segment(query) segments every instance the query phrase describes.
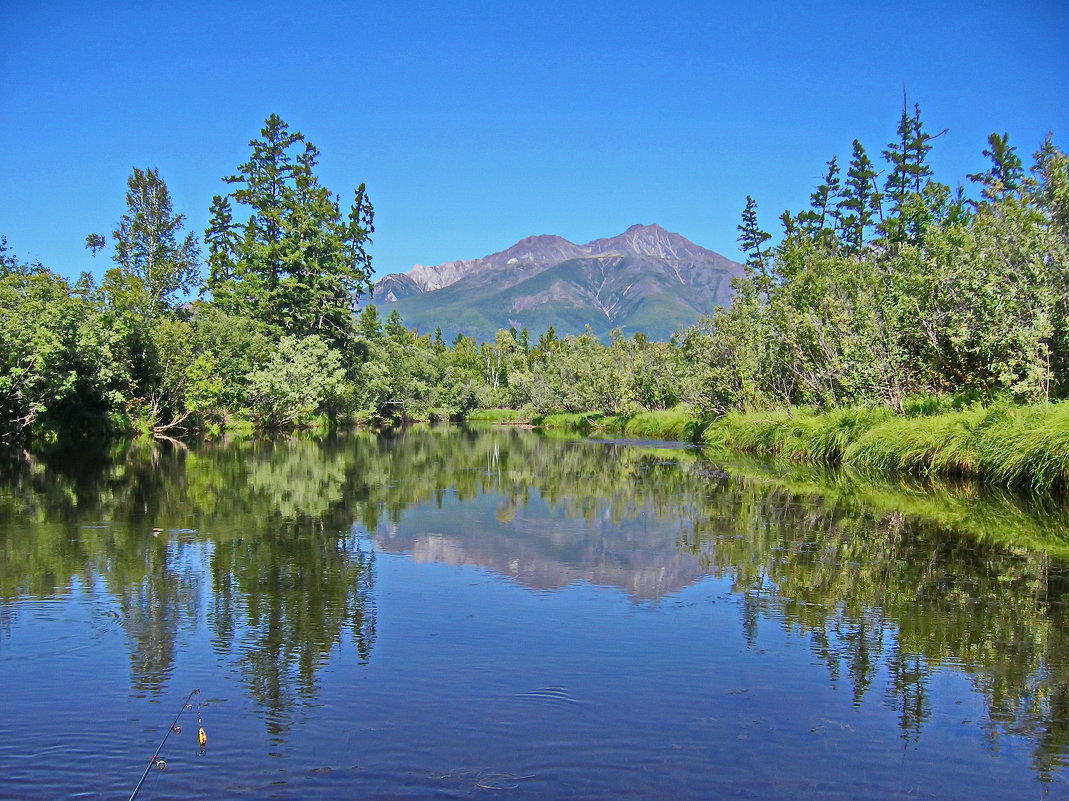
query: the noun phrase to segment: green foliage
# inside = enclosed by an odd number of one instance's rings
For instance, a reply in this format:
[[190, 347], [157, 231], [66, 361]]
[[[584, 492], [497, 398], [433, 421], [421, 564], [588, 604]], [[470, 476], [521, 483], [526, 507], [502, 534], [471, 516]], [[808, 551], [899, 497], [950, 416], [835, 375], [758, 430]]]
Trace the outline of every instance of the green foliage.
[[470, 422], [501, 423], [525, 423], [529, 422], [530, 416], [521, 410], [504, 408], [487, 408], [485, 409], [475, 409], [466, 415], [465, 419]]
[[622, 433], [631, 437], [687, 442], [699, 442], [709, 422], [698, 417], [694, 408], [683, 403], [671, 408], [645, 411], [623, 419]]
[[1024, 179], [1023, 162], [1017, 154], [1015, 148], [1008, 143], [1008, 134], [991, 133], [988, 140], [990, 149], [983, 150], [983, 155], [991, 159], [991, 167], [986, 172], [967, 175], [970, 180], [981, 184], [983, 198], [987, 201], [1001, 201], [1020, 192]]
[[126, 380], [120, 344], [114, 333], [103, 327], [104, 319], [88, 300], [75, 296], [66, 280], [38, 266], [15, 265], [12, 260], [7, 271], [0, 275], [0, 440], [11, 440], [35, 430], [99, 432], [109, 425], [110, 414], [122, 400]]
[[846, 253], [853, 255], [860, 255], [868, 240], [869, 231], [882, 215], [881, 204], [882, 195], [877, 188], [876, 181], [877, 173], [873, 164], [862, 144], [856, 138], [853, 142], [853, 152], [839, 204], [839, 220], [841, 243]]
[[747, 413], [732, 413], [715, 422], [705, 433], [705, 440], [741, 450], [823, 463], [835, 463], [841, 461], [846, 450], [861, 434], [891, 418], [892, 411], [885, 407], [846, 407], [823, 413], [802, 406], [791, 409], [778, 409]]
[[713, 422], [703, 433], [704, 442], [749, 452], [820, 463], [841, 463], [861, 468], [929, 475], [969, 476], [1007, 487], [1022, 487], [1039, 493], [1069, 486], [1069, 403], [1014, 406], [1005, 403], [986, 406], [975, 404], [952, 410], [954, 400], [930, 396], [908, 400], [905, 415], [897, 415], [885, 407], [847, 407], [821, 413], [805, 407], [784, 408], [748, 413], [733, 412]]
[[[191, 291], [197, 287], [199, 276], [199, 246], [192, 231], [179, 241], [180, 233], [185, 223], [185, 215], [173, 213], [169, 190], [155, 168], [144, 170], [135, 167], [128, 180], [128, 190], [126, 194], [127, 213], [121, 217], [113, 234], [115, 245], [114, 261], [127, 276], [137, 276], [143, 286], [149, 303], [154, 311], [172, 306], [177, 294]], [[95, 252], [104, 245], [103, 236], [91, 234], [86, 239], [86, 246]]]
[[260, 428], [278, 428], [289, 425], [308, 424], [316, 414], [336, 407], [345, 390], [345, 375], [340, 354], [331, 348], [326, 340], [313, 334], [301, 339], [285, 335], [263, 366], [253, 370], [248, 377], [249, 408], [254, 421]]
[[788, 405], [810, 405], [824, 409], [857, 405], [886, 405], [901, 412], [908, 397], [968, 394], [985, 399], [1007, 396], [1025, 404], [1065, 396], [1069, 389], [1069, 159], [1048, 140], [1035, 155], [1030, 178], [1004, 136], [991, 136], [992, 170], [972, 177], [983, 186], [983, 200], [970, 206], [963, 194], [933, 180], [928, 156], [934, 137], [924, 129], [919, 108], [903, 106], [897, 138], [883, 153], [889, 167], [882, 194], [876, 183], [879, 171], [856, 139], [845, 182], [840, 182], [834, 157], [806, 212], [784, 215], [785, 235], [773, 248], [757, 233], [755, 203], [748, 201], [740, 240], [752, 254], [749, 277], [737, 283], [734, 305], [677, 337], [687, 369], [682, 396], [707, 415]]
[[1069, 404], [1054, 404], [1029, 407], [1011, 407], [1003, 405], [980, 407], [912, 420], [894, 420], [868, 431], [847, 449], [844, 459], [859, 466], [912, 472], [974, 475], [1007, 486], [1020, 486], [1037, 491], [1069, 486]]
[[[268, 116], [259, 138], [251, 141], [252, 155], [226, 182], [236, 189], [213, 200], [210, 224], [205, 236], [209, 249], [210, 274], [206, 286], [219, 306], [229, 314], [260, 319], [281, 332], [300, 337], [316, 334], [345, 349], [353, 340], [351, 319], [358, 297], [370, 288], [371, 258], [366, 248], [374, 229], [374, 213], [363, 184], [357, 188], [347, 217], [343, 216], [338, 199], [320, 184], [315, 172], [320, 152], [276, 115]], [[234, 206], [249, 212], [246, 220], [234, 220]]]
[[771, 235], [758, 227], [757, 208], [756, 202], [751, 196], [747, 195], [741, 223], [738, 227], [740, 248], [747, 256], [746, 264], [756, 273], [762, 276], [766, 275], [765, 256], [762, 247], [765, 242], [770, 239]]
[[[356, 313], [356, 301], [369, 285], [373, 210], [361, 185], [347, 214], [316, 176], [319, 151], [275, 114], [268, 118], [245, 163], [227, 181], [230, 191], [213, 199], [207, 236], [210, 299], [172, 308], [196, 277], [196, 248], [157, 171], [135, 169], [128, 182], [127, 209], [114, 234], [117, 266], [98, 285], [87, 274], [73, 287], [41, 266], [20, 264], [0, 237], [0, 435], [7, 439], [68, 429], [97, 430], [131, 425], [153, 432], [225, 426], [246, 418], [263, 427], [306, 426], [318, 420], [406, 421], [461, 417], [481, 408], [508, 408], [529, 416], [566, 412], [645, 435], [667, 432], [690, 438], [698, 429], [686, 421], [728, 415], [719, 435], [744, 447], [825, 461], [837, 461], [863, 429], [885, 413], [925, 422], [999, 399], [1030, 405], [1069, 397], [1069, 161], [1048, 137], [1027, 166], [1002, 134], [989, 138], [990, 170], [972, 175], [982, 194], [974, 201], [934, 180], [929, 157], [935, 138], [923, 126], [919, 106], [903, 106], [895, 138], [882, 152], [887, 168], [880, 170], [856, 139], [845, 176], [833, 156], [803, 212], [783, 214], [784, 234], [778, 243], [759, 226], [756, 201], [748, 196], [738, 234], [749, 261], [730, 306], [663, 343], [615, 329], [602, 340], [591, 330], [561, 339], [550, 325], [532, 347], [529, 331], [501, 330], [481, 341], [460, 335], [447, 345], [440, 325], [432, 336], [409, 330], [396, 310], [384, 319], [372, 304]], [[1013, 483], [1057, 485], [1057, 467], [983, 468], [984, 475]], [[632, 316], [664, 325], [672, 310], [652, 301]], [[949, 445], [932, 469], [971, 470]], [[85, 242], [95, 253], [105, 242], [94, 233]], [[749, 412], [763, 421], [748, 431]]]

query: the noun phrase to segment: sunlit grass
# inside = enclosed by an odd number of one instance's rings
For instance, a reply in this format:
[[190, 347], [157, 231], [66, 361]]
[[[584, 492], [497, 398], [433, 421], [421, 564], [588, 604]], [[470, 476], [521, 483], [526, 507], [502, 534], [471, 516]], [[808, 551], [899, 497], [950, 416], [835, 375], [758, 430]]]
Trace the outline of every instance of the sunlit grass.
[[1069, 486], [1069, 404], [1058, 404], [1016, 407], [1000, 405], [987, 408], [980, 407], [918, 419], [895, 419], [869, 432], [852, 445], [845, 455], [845, 461], [855, 465], [923, 472], [981, 476], [995, 483], [1038, 490]]
[[774, 455], [796, 460], [847, 464], [865, 468], [925, 474], [976, 476], [997, 484], [1040, 490], [1069, 486], [1069, 404], [971, 406], [957, 411], [940, 411], [933, 403], [930, 409], [914, 410], [914, 416], [899, 416], [882, 407], [853, 407], [821, 413], [801, 408], [729, 414], [709, 427], [704, 440], [742, 451]]
[[670, 409], [643, 412], [623, 419], [622, 433], [638, 438], [693, 442], [698, 440], [708, 423], [698, 417], [694, 409], [685, 405], [680, 405]]
[[530, 414], [522, 410], [499, 408], [491, 408], [489, 409], [477, 409], [470, 412], [465, 416], [466, 420], [472, 422], [511, 423], [516, 423], [529, 422], [531, 418]]
[[598, 427], [607, 416], [596, 412], [562, 412], [537, 416], [530, 422], [537, 427], [562, 430], [583, 433], [588, 433]]
[[730, 413], [712, 422], [700, 418], [692, 408], [685, 406], [627, 416], [612, 416], [596, 413], [561, 413], [534, 418], [532, 422], [539, 427], [583, 433], [600, 430], [644, 438], [699, 442], [734, 450], [826, 464], [840, 463], [864, 468], [927, 475], [974, 476], [995, 484], [1045, 491], [1055, 487], [1069, 487], [1069, 403], [1016, 406], [1002, 403], [986, 406], [971, 404], [955, 410], [956, 401], [924, 396], [906, 402], [903, 416], [881, 406], [849, 407], [824, 411], [801, 407]]
[[864, 432], [883, 423], [892, 417], [892, 411], [884, 407], [850, 407], [819, 413], [807, 408], [777, 409], [758, 412], [728, 414], [710, 427], [705, 436], [706, 441], [745, 451], [770, 454], [797, 460], [805, 460], [827, 463], [840, 461], [846, 449]]

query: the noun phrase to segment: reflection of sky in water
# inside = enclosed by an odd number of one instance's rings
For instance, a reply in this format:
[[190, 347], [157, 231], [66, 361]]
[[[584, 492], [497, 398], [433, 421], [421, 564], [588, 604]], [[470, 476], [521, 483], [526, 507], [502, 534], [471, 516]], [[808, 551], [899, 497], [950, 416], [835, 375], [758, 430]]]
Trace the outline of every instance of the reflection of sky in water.
[[311, 798], [468, 797], [503, 791], [517, 798], [916, 797], [979, 799], [1040, 796], [1037, 776], [1046, 775], [1051, 798], [1067, 788], [1065, 718], [1054, 716], [1067, 696], [1066, 568], [1050, 558], [991, 547], [860, 504], [825, 501], [766, 482], [735, 479], [691, 454], [637, 451], [627, 446], [545, 441], [521, 432], [466, 434], [451, 431], [379, 441], [369, 437], [201, 450], [124, 463], [93, 497], [91, 476], [79, 476], [82, 496], [39, 477], [31, 489], [13, 479], [0, 500], [0, 677], [8, 726], [0, 735], [2, 794], [18, 798], [127, 797], [185, 694], [202, 687], [209, 747], [203, 758], [185, 733], [168, 741], [168, 772], [151, 777], [142, 797]]

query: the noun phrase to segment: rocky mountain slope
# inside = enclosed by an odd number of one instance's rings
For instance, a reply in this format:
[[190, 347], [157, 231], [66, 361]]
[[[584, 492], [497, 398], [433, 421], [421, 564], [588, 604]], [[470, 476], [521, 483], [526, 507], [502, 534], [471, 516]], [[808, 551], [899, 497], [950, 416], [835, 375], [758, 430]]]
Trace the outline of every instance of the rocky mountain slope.
[[499, 328], [527, 328], [534, 339], [552, 325], [560, 335], [581, 332], [587, 324], [601, 337], [618, 327], [627, 335], [640, 331], [653, 339], [663, 339], [731, 301], [731, 279], [743, 273], [739, 264], [655, 225], [634, 225], [622, 234], [578, 245], [554, 235], [530, 236], [505, 250], [479, 259], [449, 262], [434, 266], [418, 265], [406, 273], [387, 275], [375, 284], [372, 300], [385, 315], [397, 308], [407, 325], [426, 333], [440, 326], [448, 340], [460, 333], [491, 341]]

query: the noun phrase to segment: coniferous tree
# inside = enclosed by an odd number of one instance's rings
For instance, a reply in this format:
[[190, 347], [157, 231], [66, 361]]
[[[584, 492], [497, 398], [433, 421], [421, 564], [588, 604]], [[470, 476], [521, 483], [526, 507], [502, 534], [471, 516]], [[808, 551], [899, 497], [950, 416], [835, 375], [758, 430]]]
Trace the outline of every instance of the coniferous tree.
[[763, 244], [772, 236], [758, 226], [757, 205], [752, 196], [747, 195], [746, 203], [738, 229], [740, 233], [738, 239], [741, 249], [747, 256], [746, 264], [756, 276], [761, 291], [765, 293], [769, 291], [771, 282], [767, 263], [768, 255], [762, 248]]
[[810, 196], [811, 207], [797, 216], [802, 228], [811, 238], [815, 238], [824, 231], [833, 230], [838, 223], [837, 208], [841, 190], [841, 182], [837, 157], [833, 156], [827, 163], [827, 170], [820, 184]]
[[877, 221], [881, 213], [881, 195], [877, 188], [876, 179], [878, 175], [871, 160], [861, 143], [855, 139], [853, 143], [853, 152], [838, 209], [840, 220], [840, 235], [846, 252], [853, 255], [860, 255], [866, 243], [869, 231]]
[[[237, 188], [213, 201], [211, 222], [206, 233], [211, 271], [207, 288], [226, 311], [256, 317], [284, 332], [298, 336], [320, 335], [341, 346], [353, 337], [352, 316], [359, 296], [370, 289], [371, 259], [365, 248], [373, 231], [374, 212], [361, 183], [347, 217], [342, 214], [339, 198], [321, 184], [315, 172], [320, 152], [298, 132], [291, 132], [287, 123], [274, 114], [267, 118], [259, 139], [251, 140], [251, 158], [224, 181]], [[245, 221], [234, 220], [235, 207], [249, 212]]]
[[215, 300], [223, 307], [231, 308], [232, 313], [239, 304], [236, 300], [229, 297], [227, 291], [235, 288], [239, 281], [234, 262], [239, 243], [239, 239], [233, 221], [230, 197], [215, 195], [213, 199], [210, 212], [209, 226], [205, 234], [205, 242], [208, 248], [207, 262], [209, 269], [208, 285], [214, 288]]
[[882, 154], [891, 168], [884, 186], [884, 193], [890, 204], [887, 217], [879, 228], [889, 242], [917, 241], [930, 214], [924, 191], [931, 179], [932, 171], [927, 158], [932, 146], [929, 142], [947, 131], [932, 135], [924, 131], [919, 105], [915, 104], [913, 114], [909, 114], [904, 100], [898, 130], [898, 140], [889, 144]]
[[15, 272], [19, 264], [18, 259], [9, 250], [8, 241], [6, 235], [0, 235], [0, 276]]
[[988, 139], [989, 147], [981, 153], [991, 160], [991, 166], [987, 171], [968, 175], [969, 180], [982, 184], [982, 194], [985, 201], [992, 202], [1000, 200], [1019, 192], [1025, 177], [1022, 162], [1014, 147], [1008, 143], [1008, 134], [991, 133]]

